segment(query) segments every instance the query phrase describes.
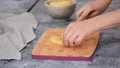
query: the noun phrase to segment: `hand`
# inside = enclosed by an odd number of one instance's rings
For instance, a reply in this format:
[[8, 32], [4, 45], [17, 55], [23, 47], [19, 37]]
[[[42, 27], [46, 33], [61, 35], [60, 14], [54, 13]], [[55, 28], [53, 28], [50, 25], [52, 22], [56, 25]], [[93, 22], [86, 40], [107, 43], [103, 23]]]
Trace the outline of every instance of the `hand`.
[[63, 42], [66, 46], [70, 45], [71, 46], [79, 45], [81, 41], [84, 37], [93, 33], [97, 31], [99, 31], [105, 29], [112, 28], [118, 26], [120, 26], [120, 14], [119, 16], [120, 12], [120, 9], [119, 9], [115, 11], [114, 11], [104, 14], [91, 18], [83, 21], [77, 21], [73, 23], [69, 24], [65, 30], [64, 34], [63, 35]]
[[79, 45], [82, 39], [86, 36], [92, 33], [94, 31], [91, 29], [95, 28], [92, 26], [95, 26], [91, 24], [86, 21], [82, 21], [82, 23], [80, 22], [76, 22], [69, 24], [65, 31], [63, 35], [63, 43], [67, 46], [74, 46]]
[[90, 18], [96, 16], [100, 14], [108, 7], [111, 2], [111, 0], [97, 0], [95, 1], [86, 3], [81, 9], [76, 12], [76, 17], [77, 21], [81, 21], [87, 18]]

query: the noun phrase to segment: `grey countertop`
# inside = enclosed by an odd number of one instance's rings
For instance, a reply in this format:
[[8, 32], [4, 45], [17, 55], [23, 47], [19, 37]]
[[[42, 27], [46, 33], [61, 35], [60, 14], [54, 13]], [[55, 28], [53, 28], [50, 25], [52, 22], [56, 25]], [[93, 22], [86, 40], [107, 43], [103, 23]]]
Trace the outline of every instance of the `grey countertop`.
[[[36, 42], [45, 29], [52, 27], [66, 27], [70, 22], [75, 20], [75, 16], [74, 15], [71, 17], [71, 21], [67, 22], [63, 22], [59, 23], [54, 22], [51, 17], [48, 16], [48, 14], [46, 14], [43, 4], [44, 0], [40, 0], [30, 11], [36, 18], [38, 20], [39, 24], [38, 28], [35, 31], [36, 36], [37, 34], [37, 38], [31, 42], [21, 51], [22, 55], [22, 60], [17, 61], [15, 60], [0, 60], [0, 68], [120, 68], [120, 27], [115, 28], [101, 31], [100, 39], [98, 45], [97, 49], [94, 55], [93, 56], [91, 61], [75, 61], [57, 60], [40, 60], [32, 59], [31, 54], [31, 52]], [[6, 0], [0, 0], [0, 12], [6, 12], [20, 14], [20, 13], [28, 11], [28, 9], [38, 0], [10, 0], [4, 1]], [[113, 0], [112, 4], [110, 6], [106, 11], [107, 12], [120, 8], [120, 3], [119, 5], [120, 0]], [[76, 0], [78, 1], [77, 4], [76, 11], [81, 8], [82, 5], [91, 0]]]

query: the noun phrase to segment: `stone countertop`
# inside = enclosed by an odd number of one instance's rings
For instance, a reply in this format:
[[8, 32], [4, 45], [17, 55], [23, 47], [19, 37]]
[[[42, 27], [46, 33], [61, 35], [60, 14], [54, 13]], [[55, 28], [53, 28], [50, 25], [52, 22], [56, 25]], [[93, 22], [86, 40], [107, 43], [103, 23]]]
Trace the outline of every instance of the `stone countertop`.
[[11, 13], [20, 14], [20, 13], [28, 11], [29, 9], [37, 0], [0, 0], [0, 12], [5, 13]]
[[[43, 4], [44, 0], [40, 0], [34, 7], [30, 12], [35, 16], [39, 23], [39, 25], [37, 29], [35, 31], [36, 36], [37, 34], [37, 38], [31, 42], [21, 51], [22, 55], [22, 60], [17, 61], [15, 60], [0, 60], [0, 68], [119, 68], [120, 66], [120, 27], [115, 28], [101, 31], [100, 39], [98, 45], [97, 49], [94, 55], [93, 56], [91, 61], [74, 61], [58, 60], [40, 60], [32, 59], [31, 54], [31, 52], [35, 44], [40, 36], [44, 31], [46, 29], [52, 27], [66, 27], [70, 22], [75, 20], [75, 16], [74, 15], [71, 17], [71, 21], [67, 22], [57, 23], [53, 21], [51, 17], [48, 16], [48, 14], [46, 14]], [[120, 8], [119, 0], [114, 0], [110, 6], [106, 11], [107, 12]], [[91, 0], [79, 0], [77, 3], [76, 11], [85, 3]], [[19, 12], [21, 12], [17, 10], [20, 8], [15, 8], [17, 9], [11, 12], [14, 13]], [[24, 13], [26, 10], [25, 8], [24, 10], [22, 6], [21, 8]], [[6, 11], [9, 9], [6, 10], [0, 9], [0, 11]], [[0, 0], [0, 2], [3, 1], [5, 0]], [[11, 1], [13, 0], [8, 0]], [[32, 3], [31, 1], [30, 4]], [[26, 8], [28, 8], [27, 6]]]

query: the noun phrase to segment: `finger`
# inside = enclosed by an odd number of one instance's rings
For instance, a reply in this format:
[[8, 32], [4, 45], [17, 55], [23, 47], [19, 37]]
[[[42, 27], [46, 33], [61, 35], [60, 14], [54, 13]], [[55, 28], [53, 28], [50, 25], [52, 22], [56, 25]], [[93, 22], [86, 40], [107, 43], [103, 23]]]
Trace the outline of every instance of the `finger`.
[[67, 33], [71, 30], [73, 23], [70, 23], [66, 28], [64, 32], [64, 35], [63, 36], [67, 35], [65, 34]]
[[81, 42], [83, 38], [84, 37], [79, 35], [76, 39], [75, 41], [75, 45], [80, 45]]
[[89, 14], [91, 11], [91, 10], [92, 9], [89, 8], [85, 9], [85, 10], [79, 18], [78, 20], [81, 21], [85, 19]]
[[83, 12], [84, 10], [84, 8], [81, 8], [80, 10], [76, 12], [76, 19], [80, 19], [79, 18]]
[[66, 35], [72, 28], [72, 24], [73, 23], [69, 24], [67, 28], [65, 30], [62, 36], [62, 42], [65, 44], [64, 40]]
[[69, 39], [68, 44], [71, 46], [75, 46], [74, 40], [78, 37], [78, 33], [76, 32], [74, 32]]
[[64, 38], [64, 42], [66, 46], [69, 46], [69, 39], [72, 35], [74, 32], [74, 30], [70, 30]]
[[95, 10], [91, 12], [88, 17], [89, 18], [93, 17], [98, 15], [98, 11], [95, 11]]
[[69, 24], [67, 28], [65, 30], [63, 34], [63, 40], [64, 38], [68, 32], [72, 29], [73, 23], [72, 23], [70, 24]]
[[81, 10], [77, 12], [76, 15], [76, 20], [78, 20], [80, 16], [81, 16], [84, 11]]

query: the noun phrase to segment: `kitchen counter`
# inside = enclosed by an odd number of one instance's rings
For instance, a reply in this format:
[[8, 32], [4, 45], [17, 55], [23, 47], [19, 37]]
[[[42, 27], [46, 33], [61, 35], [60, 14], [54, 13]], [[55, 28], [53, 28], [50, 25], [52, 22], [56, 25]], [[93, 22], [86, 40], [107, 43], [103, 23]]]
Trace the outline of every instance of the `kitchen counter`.
[[[91, 61], [75, 61], [57, 60], [40, 60], [32, 59], [31, 54], [31, 52], [35, 44], [39, 38], [40, 36], [44, 31], [46, 29], [52, 27], [50, 28], [57, 27], [65, 27], [71, 22], [75, 20], [75, 16], [74, 14], [71, 18], [70, 17], [71, 21], [58, 23], [53, 20], [47, 13], [46, 15], [45, 7], [43, 5], [44, 0], [39, 0], [36, 4], [29, 12], [33, 14], [35, 16], [39, 23], [38, 27], [35, 31], [35, 33], [37, 36], [37, 38], [31, 42], [21, 51], [22, 55], [22, 59], [18, 61], [14, 60], [0, 60], [0, 68], [119, 68], [120, 66], [120, 27], [115, 28], [101, 31], [100, 37], [97, 49], [94, 55], [93, 56]], [[10, 0], [6, 1], [4, 0], [0, 0], [0, 12], [7, 12], [19, 14], [23, 12], [25, 12], [29, 10], [30, 8], [37, 0]], [[107, 12], [120, 8], [120, 3], [119, 5], [120, 0], [113, 0], [112, 4], [109, 7], [106, 11]], [[77, 0], [78, 2], [77, 1], [76, 11], [81, 8], [83, 4], [91, 0]], [[9, 7], [4, 7], [7, 5]], [[14, 5], [16, 6], [13, 6]]]

